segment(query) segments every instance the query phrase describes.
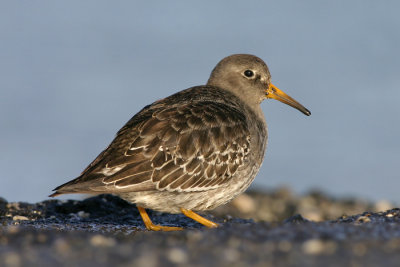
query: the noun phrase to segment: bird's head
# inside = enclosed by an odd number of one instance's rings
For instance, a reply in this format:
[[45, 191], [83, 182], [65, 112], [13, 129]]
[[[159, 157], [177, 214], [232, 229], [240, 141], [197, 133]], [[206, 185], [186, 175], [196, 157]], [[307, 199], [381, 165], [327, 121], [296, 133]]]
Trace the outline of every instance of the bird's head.
[[272, 98], [291, 106], [297, 109], [308, 116], [312, 113], [298, 102], [271, 83], [271, 76], [268, 68], [264, 61], [255, 56], [246, 54], [235, 54], [222, 59], [213, 70], [208, 81], [207, 85], [216, 86], [226, 90], [230, 91], [241, 98], [252, 104], [259, 103], [268, 98]]

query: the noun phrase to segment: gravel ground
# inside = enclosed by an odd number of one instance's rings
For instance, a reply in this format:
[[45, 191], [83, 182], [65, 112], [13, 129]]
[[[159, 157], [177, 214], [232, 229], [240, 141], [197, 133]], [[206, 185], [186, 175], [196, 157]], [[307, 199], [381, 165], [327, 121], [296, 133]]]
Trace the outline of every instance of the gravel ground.
[[68, 201], [50, 200], [34, 204], [22, 203], [8, 203], [4, 199], [0, 200], [0, 266], [180, 266], [338, 266], [399, 266], [400, 258], [400, 209], [393, 208], [389, 202], [370, 203], [352, 199], [333, 199], [321, 193], [315, 192], [302, 196], [296, 196], [286, 189], [271, 192], [251, 192], [241, 196], [231, 203], [210, 213], [205, 213], [206, 217], [220, 223], [222, 227], [215, 229], [207, 229], [183, 215], [172, 215], [149, 211], [149, 214], [156, 224], [186, 227], [185, 231], [171, 232], [150, 232], [145, 229], [136, 207], [112, 195], [102, 195], [81, 201]]

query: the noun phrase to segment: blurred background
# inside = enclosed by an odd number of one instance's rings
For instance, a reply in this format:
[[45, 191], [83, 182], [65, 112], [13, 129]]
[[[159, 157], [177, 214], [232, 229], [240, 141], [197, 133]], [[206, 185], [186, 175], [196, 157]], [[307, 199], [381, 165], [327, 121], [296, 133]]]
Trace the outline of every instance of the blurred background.
[[400, 16], [400, 1], [294, 1], [222, 1], [190, 3], [186, 1], [9, 1], [0, 3], [0, 196], [10, 201], [25, 201], [34, 202], [46, 199], [53, 188], [77, 176], [111, 141], [118, 129], [145, 105], [191, 86], [205, 84], [212, 69], [220, 59], [234, 53], [248, 53], [257, 55], [266, 61], [272, 74], [273, 83], [311, 110], [312, 115], [308, 118], [296, 110], [274, 100], [267, 100], [262, 105], [269, 126], [269, 142], [265, 161], [252, 187], [259, 189], [272, 189], [286, 184], [298, 194], [317, 188], [337, 197], [360, 197], [373, 201], [385, 199], [399, 203], [400, 127]]

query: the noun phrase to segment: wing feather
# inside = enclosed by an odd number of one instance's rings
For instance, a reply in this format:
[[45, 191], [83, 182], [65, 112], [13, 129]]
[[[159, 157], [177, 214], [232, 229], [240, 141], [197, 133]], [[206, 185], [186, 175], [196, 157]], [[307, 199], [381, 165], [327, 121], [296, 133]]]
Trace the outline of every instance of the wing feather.
[[114, 186], [116, 192], [131, 187], [140, 190], [140, 183], [146, 183], [145, 190], [149, 190], [149, 183], [154, 185], [153, 190], [184, 191], [200, 191], [220, 187], [227, 183], [244, 163], [244, 159], [249, 152], [250, 138], [246, 117], [237, 107], [210, 101], [200, 101], [192, 103], [170, 106], [143, 110], [122, 128], [108, 148], [101, 153], [85, 170], [81, 176], [65, 185], [75, 184], [75, 191], [78, 183], [97, 182], [100, 188], [101, 184], [109, 190], [110, 186]]

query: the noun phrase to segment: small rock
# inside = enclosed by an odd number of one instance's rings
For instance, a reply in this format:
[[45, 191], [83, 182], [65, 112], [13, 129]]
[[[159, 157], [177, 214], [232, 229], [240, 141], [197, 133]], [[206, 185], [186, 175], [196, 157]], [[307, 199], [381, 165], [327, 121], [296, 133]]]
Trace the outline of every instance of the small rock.
[[324, 250], [324, 242], [318, 239], [312, 239], [307, 241], [302, 245], [303, 252], [306, 254], [310, 254], [312, 255], [321, 254]]
[[84, 218], [89, 218], [90, 217], [90, 213], [87, 213], [83, 211], [79, 211], [77, 214], [79, 217]]
[[187, 257], [186, 252], [179, 248], [173, 248], [169, 250], [167, 255], [169, 260], [174, 263], [177, 264], [182, 264], [187, 262]]
[[358, 223], [366, 223], [371, 222], [371, 219], [366, 216], [361, 216], [357, 218], [356, 221]]
[[154, 267], [159, 266], [158, 261], [158, 255], [154, 255], [153, 253], [149, 252], [141, 254], [139, 257], [138, 257], [129, 265], [127, 266], [139, 266]]
[[323, 217], [321, 213], [321, 212], [316, 209], [317, 210], [311, 210], [307, 211], [304, 213], [302, 213], [304, 218], [307, 218], [309, 220], [318, 222], [323, 221]]
[[254, 199], [248, 195], [246, 194], [241, 194], [232, 201], [232, 205], [236, 208], [241, 212], [244, 213], [248, 213], [255, 212], [256, 208], [256, 204]]
[[285, 220], [284, 221], [285, 225], [287, 223], [293, 223], [298, 224], [302, 223], [309, 222], [307, 219], [303, 218], [300, 214], [296, 214], [296, 215], [290, 217]]
[[60, 238], [59, 238], [54, 241], [54, 246], [57, 252], [61, 254], [67, 254], [71, 249], [70, 245], [69, 245], [67, 240]]
[[240, 258], [240, 254], [236, 249], [230, 248], [228, 248], [224, 250], [223, 255], [226, 260], [226, 261], [230, 262], [234, 262], [238, 260]]
[[8, 203], [7, 206], [8, 210], [9, 209], [19, 210], [20, 204], [19, 202], [11, 202], [13, 203]]
[[30, 220], [25, 216], [24, 216], [17, 215], [13, 216], [13, 221], [17, 221], [17, 220], [21, 221]]
[[114, 238], [108, 237], [106, 237], [102, 235], [95, 235], [90, 239], [90, 243], [94, 246], [101, 247], [110, 247], [115, 246], [116, 242]]
[[15, 252], [8, 252], [7, 254], [6, 252], [4, 256], [3, 254], [5, 265], [7, 266], [11, 266], [9, 267], [16, 266], [21, 266], [21, 260], [19, 254]]
[[394, 207], [389, 201], [385, 200], [381, 200], [377, 202], [374, 205], [375, 212], [376, 211], [385, 211], [393, 208]]

